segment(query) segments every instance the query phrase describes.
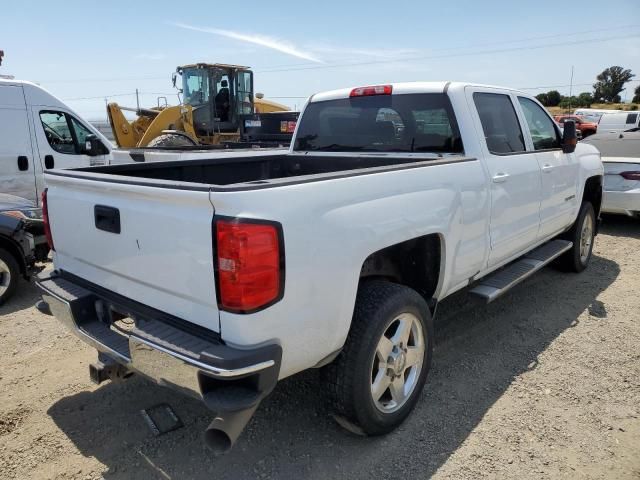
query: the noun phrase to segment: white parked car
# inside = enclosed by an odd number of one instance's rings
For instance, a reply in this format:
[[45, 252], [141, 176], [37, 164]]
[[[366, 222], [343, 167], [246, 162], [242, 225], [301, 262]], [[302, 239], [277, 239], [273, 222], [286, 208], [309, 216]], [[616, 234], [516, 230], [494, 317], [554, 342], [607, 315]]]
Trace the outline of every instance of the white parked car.
[[111, 157], [111, 144], [100, 132], [74, 112], [60, 100], [39, 86], [25, 81], [0, 79], [0, 193], [10, 194], [28, 199], [39, 204], [41, 194], [44, 189], [44, 172], [54, 168], [69, 168], [107, 164]]
[[[576, 142], [575, 124], [567, 122], [563, 138], [551, 116], [533, 96], [516, 90], [461, 82], [380, 84], [315, 94], [304, 107], [289, 151], [239, 157], [119, 165], [48, 172], [45, 211], [56, 271], [38, 283], [52, 312], [76, 335], [99, 351], [99, 361], [89, 369], [95, 382], [137, 371], [152, 380], [203, 400], [217, 415], [205, 434], [207, 443], [219, 452], [229, 449], [257, 407], [279, 380], [309, 368], [324, 368], [327, 395], [339, 414], [368, 434], [384, 434], [401, 424], [419, 400], [431, 363], [434, 335], [432, 318], [438, 301], [471, 284], [473, 293], [490, 302], [553, 260], [577, 273], [589, 265], [600, 210], [603, 168], [596, 148]], [[119, 324], [124, 316], [133, 320], [134, 329]]]
[[596, 147], [601, 152], [605, 175], [604, 184], [604, 195], [602, 211], [608, 213], [622, 214], [636, 217], [640, 217], [640, 131], [633, 132], [613, 133], [603, 133], [594, 135], [585, 139], [582, 143], [588, 143]]

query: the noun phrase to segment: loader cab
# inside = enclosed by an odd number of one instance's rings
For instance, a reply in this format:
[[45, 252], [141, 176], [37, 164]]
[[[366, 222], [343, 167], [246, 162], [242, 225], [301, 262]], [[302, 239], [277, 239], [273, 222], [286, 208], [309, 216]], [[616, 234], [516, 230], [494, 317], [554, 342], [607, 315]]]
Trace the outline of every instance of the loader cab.
[[196, 64], [177, 67], [177, 72], [182, 78], [183, 103], [193, 107], [193, 114], [194, 126], [198, 135], [210, 135], [221, 132], [236, 132], [240, 125], [240, 116], [254, 113], [253, 94], [253, 72], [246, 67], [220, 64]]

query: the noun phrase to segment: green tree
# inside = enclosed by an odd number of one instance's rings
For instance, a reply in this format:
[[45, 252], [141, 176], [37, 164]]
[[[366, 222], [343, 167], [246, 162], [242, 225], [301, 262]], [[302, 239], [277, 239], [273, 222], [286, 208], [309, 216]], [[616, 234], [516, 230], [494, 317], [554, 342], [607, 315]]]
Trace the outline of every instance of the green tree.
[[640, 85], [636, 87], [634, 91], [634, 96], [632, 100], [633, 103], [640, 103]]
[[597, 77], [597, 82], [593, 85], [594, 89], [594, 99], [597, 101], [602, 101], [611, 103], [620, 101], [620, 92], [624, 89], [624, 84], [631, 80], [635, 75], [631, 73], [631, 70], [618, 66], [611, 66], [600, 73]]
[[542, 105], [546, 106], [550, 106], [548, 98], [547, 93], [541, 93], [537, 95], [536, 94], [536, 99], [538, 99]]
[[581, 107], [586, 108], [590, 107], [594, 101], [593, 95], [591, 93], [587, 92], [583, 92], [578, 95], [577, 100], [578, 104], [577, 106]]
[[560, 103], [562, 99], [562, 95], [556, 90], [552, 90], [552, 91], [547, 92], [548, 106], [558, 106]]

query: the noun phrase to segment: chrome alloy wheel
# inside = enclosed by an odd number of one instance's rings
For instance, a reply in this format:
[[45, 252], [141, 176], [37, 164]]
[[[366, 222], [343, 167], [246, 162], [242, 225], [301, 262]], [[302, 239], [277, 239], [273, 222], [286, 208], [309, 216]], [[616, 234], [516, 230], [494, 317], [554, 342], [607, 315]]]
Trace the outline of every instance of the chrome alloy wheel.
[[422, 325], [418, 318], [410, 313], [403, 313], [396, 317], [388, 326], [378, 342], [371, 366], [371, 394], [377, 409], [384, 413], [393, 413], [402, 407], [412, 394], [418, 382], [423, 365], [425, 349], [425, 340]]
[[593, 219], [591, 215], [585, 215], [581, 231], [580, 238], [580, 259], [583, 264], [586, 264], [590, 254], [592, 246], [593, 240], [594, 224]]
[[4, 261], [0, 259], [0, 296], [4, 294], [10, 286], [11, 280], [11, 272], [8, 265]]

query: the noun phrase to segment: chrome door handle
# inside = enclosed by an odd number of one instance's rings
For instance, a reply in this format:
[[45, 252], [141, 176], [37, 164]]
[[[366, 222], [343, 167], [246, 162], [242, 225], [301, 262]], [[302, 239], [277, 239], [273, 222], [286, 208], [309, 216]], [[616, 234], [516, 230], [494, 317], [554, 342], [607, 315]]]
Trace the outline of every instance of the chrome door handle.
[[506, 181], [508, 179], [509, 175], [509, 174], [501, 172], [498, 173], [492, 177], [492, 181], [495, 183], [502, 183]]
[[553, 169], [554, 168], [552, 165], [548, 164], [544, 164], [542, 167], [542, 171], [545, 173], [550, 173]]

